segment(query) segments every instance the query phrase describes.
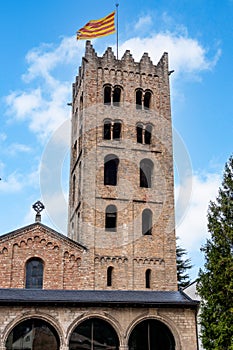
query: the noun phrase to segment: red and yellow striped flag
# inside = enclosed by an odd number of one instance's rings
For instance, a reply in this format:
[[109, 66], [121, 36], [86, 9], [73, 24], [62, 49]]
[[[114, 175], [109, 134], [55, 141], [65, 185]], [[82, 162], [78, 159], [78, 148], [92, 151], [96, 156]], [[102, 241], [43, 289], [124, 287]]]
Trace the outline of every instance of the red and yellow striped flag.
[[115, 15], [115, 11], [113, 11], [113, 12], [106, 16], [106, 17], [96, 20], [91, 20], [82, 28], [77, 31], [77, 40], [84, 39], [88, 39], [100, 37], [112, 34], [115, 32], [115, 27], [114, 23]]

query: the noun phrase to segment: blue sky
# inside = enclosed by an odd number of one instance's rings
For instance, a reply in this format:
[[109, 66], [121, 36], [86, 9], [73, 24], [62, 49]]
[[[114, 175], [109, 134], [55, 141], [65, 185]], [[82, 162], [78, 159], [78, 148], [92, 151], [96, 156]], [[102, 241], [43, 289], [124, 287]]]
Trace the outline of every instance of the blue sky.
[[[30, 206], [37, 200], [46, 201], [46, 211], [43, 215], [43, 222], [64, 233], [66, 229], [66, 198], [68, 187], [68, 144], [70, 109], [66, 103], [71, 101], [71, 86], [84, 53], [85, 41], [75, 41], [75, 32], [89, 20], [103, 17], [115, 8], [115, 2], [104, 0], [100, 2], [90, 0], [86, 2], [55, 0], [39, 2], [24, 0], [9, 0], [1, 3], [0, 20], [1, 45], [0, 66], [0, 115], [1, 121], [0, 138], [0, 225], [2, 234], [34, 221], [34, 214]], [[148, 52], [155, 65], [165, 50], [169, 53], [170, 69], [176, 70], [171, 76], [171, 96], [173, 123], [175, 136], [174, 155], [176, 174], [177, 234], [180, 238], [180, 245], [187, 249], [194, 265], [192, 275], [193, 279], [204, 262], [199, 249], [208, 236], [206, 225], [206, 214], [209, 201], [215, 199], [221, 180], [224, 164], [232, 153], [233, 119], [232, 108], [233, 76], [231, 66], [233, 54], [232, 36], [233, 32], [233, 0], [225, 0], [221, 2], [207, 0], [183, 0], [133, 1], [119, 1], [119, 58], [126, 49], [130, 50], [135, 60], [139, 60], [144, 52]], [[53, 153], [58, 157], [62, 168], [57, 178], [61, 183], [61, 192], [58, 198], [46, 198], [41, 161], [51, 143], [58, 136], [62, 141]], [[116, 36], [112, 35], [92, 42], [98, 54], [102, 55], [106, 48], [111, 45], [116, 53]], [[181, 166], [191, 169], [190, 178], [184, 178], [185, 169]]]

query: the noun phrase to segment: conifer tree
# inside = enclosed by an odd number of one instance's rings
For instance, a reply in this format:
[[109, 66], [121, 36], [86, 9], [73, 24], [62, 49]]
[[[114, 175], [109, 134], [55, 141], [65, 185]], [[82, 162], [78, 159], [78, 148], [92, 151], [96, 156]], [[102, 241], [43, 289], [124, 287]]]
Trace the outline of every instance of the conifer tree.
[[177, 269], [177, 273], [178, 289], [184, 288], [185, 287], [190, 284], [190, 278], [188, 272], [188, 270], [192, 268], [191, 259], [189, 258], [185, 259], [186, 254], [187, 256], [187, 251], [183, 248], [178, 245], [176, 247], [176, 257]]
[[198, 291], [202, 299], [200, 319], [203, 345], [206, 350], [233, 350], [233, 157], [232, 155], [226, 164], [222, 184], [215, 202], [210, 202], [208, 213], [208, 230], [211, 236], [201, 250], [205, 253], [205, 259], [204, 270], [199, 270]]

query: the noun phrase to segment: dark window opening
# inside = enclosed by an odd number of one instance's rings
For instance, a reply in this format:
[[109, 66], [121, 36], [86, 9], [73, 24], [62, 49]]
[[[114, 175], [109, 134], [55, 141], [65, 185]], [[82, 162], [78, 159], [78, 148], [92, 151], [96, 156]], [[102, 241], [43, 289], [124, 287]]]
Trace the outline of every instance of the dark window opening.
[[107, 268], [107, 286], [112, 286], [112, 281], [113, 267], [111, 266]]
[[152, 127], [151, 125], [147, 125], [145, 131], [145, 144], [151, 144], [151, 139]]
[[109, 86], [105, 86], [104, 89], [104, 104], [109, 104], [110, 106], [111, 102], [111, 87]]
[[80, 111], [82, 114], [83, 109], [83, 92], [80, 98]]
[[130, 336], [128, 350], [147, 350], [154, 349], [171, 350], [175, 350], [176, 347], [174, 338], [169, 328], [163, 323], [157, 320], [151, 319], [140, 322], [135, 327]]
[[142, 168], [141, 166], [140, 168], [140, 187], [147, 188], [149, 187], [147, 177], [145, 172]]
[[109, 205], [108, 207], [107, 205], [105, 216], [105, 229], [106, 231], [110, 231], [114, 232], [116, 231], [117, 223], [117, 209], [115, 205]]
[[103, 320], [96, 318], [89, 318], [78, 325], [74, 330], [71, 336], [69, 344], [69, 350], [85, 349], [88, 350], [119, 350], [119, 340], [116, 332], [112, 326], [107, 322]]
[[43, 285], [43, 262], [41, 259], [37, 258], [33, 258], [26, 262], [26, 283], [25, 288], [30, 289], [42, 289]]
[[115, 87], [113, 93], [113, 105], [115, 106], [119, 106], [121, 101], [121, 88], [117, 87]]
[[143, 159], [140, 163], [140, 187], [149, 188], [151, 188], [152, 181], [152, 177], [153, 165], [152, 161], [148, 159]]
[[34, 318], [31, 318], [20, 323], [16, 326], [14, 328], [10, 333], [7, 339], [6, 344], [6, 349], [9, 350], [58, 350], [60, 347], [60, 342], [59, 337], [54, 327], [47, 322], [46, 321]]
[[146, 283], [145, 282], [146, 288], [151, 288], [151, 269], [147, 269], [145, 275], [145, 281]]
[[136, 129], [137, 135], [137, 143], [141, 143], [142, 145], [143, 141], [143, 129], [142, 125], [137, 125]]
[[106, 121], [105, 123], [104, 121], [104, 139], [106, 140], [110, 140], [111, 138], [111, 123], [110, 121]]
[[113, 125], [113, 139], [118, 139], [118, 141], [121, 137], [121, 123], [119, 122], [115, 122]]
[[104, 185], [108, 185], [115, 186], [117, 185], [117, 176], [119, 160], [116, 156], [112, 155], [109, 155], [105, 157], [104, 162]]
[[74, 205], [75, 201], [76, 186], [76, 177], [74, 173], [72, 181], [72, 205]]
[[144, 209], [142, 213], [142, 234], [145, 235], [151, 235], [152, 233], [152, 211], [149, 209]]
[[146, 91], [144, 97], [144, 108], [146, 109], [150, 109], [151, 105], [151, 93], [150, 91]]
[[141, 90], [137, 90], [136, 93], [136, 108], [138, 109], [142, 109], [142, 92]]

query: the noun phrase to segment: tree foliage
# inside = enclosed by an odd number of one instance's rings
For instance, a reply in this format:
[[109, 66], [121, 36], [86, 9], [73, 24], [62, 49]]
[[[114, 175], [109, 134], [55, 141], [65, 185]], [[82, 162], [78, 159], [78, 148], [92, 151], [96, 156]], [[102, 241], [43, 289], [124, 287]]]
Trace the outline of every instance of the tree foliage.
[[201, 250], [205, 253], [205, 261], [204, 270], [199, 270], [198, 291], [202, 299], [201, 312], [200, 316], [202, 336], [202, 342], [205, 349], [210, 350], [233, 350], [233, 156], [231, 156], [225, 167], [222, 184], [215, 202], [210, 202], [208, 213], [208, 230], [211, 236]]
[[176, 247], [176, 257], [177, 269], [177, 273], [178, 289], [183, 288], [190, 284], [190, 278], [188, 272], [188, 270], [192, 268], [191, 259], [189, 258], [185, 258], [187, 254], [187, 251], [183, 248], [178, 245]]

